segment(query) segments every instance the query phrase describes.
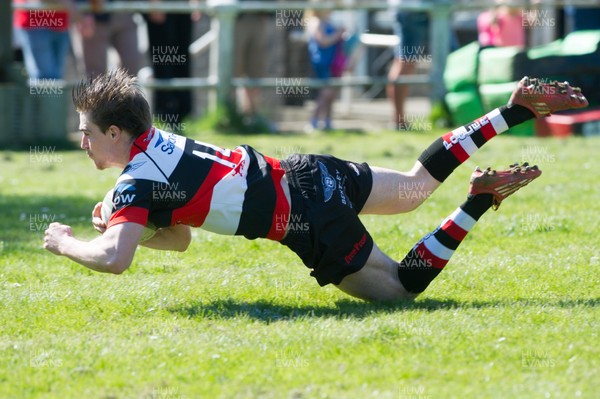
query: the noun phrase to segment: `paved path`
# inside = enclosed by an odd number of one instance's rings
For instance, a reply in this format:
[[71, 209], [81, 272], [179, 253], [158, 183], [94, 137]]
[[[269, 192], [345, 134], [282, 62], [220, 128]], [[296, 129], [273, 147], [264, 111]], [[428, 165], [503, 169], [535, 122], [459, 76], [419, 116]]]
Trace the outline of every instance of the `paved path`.
[[[333, 122], [333, 128], [347, 130], [378, 130], [391, 128], [391, 106], [386, 99], [377, 99], [373, 100], [356, 100], [347, 106], [338, 100], [334, 105]], [[288, 106], [280, 108], [279, 119], [277, 123], [278, 130], [282, 133], [304, 131], [308, 123], [312, 111], [314, 107], [314, 102], [308, 100], [303, 107], [296, 107]], [[412, 97], [406, 102], [407, 114], [416, 118], [428, 118], [431, 109], [429, 99], [425, 97]]]

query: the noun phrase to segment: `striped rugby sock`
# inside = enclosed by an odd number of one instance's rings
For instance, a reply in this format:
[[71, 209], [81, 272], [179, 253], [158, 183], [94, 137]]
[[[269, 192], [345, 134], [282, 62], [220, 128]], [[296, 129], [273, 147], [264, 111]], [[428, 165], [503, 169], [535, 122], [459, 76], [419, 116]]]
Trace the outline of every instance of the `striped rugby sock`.
[[398, 269], [398, 276], [405, 289], [412, 293], [420, 293], [424, 291], [432, 280], [441, 272], [459, 245], [481, 216], [491, 207], [493, 196], [489, 194], [480, 194], [471, 197], [442, 222], [439, 227], [419, 241], [399, 264]]
[[477, 150], [492, 138], [514, 126], [534, 117], [533, 113], [526, 108], [519, 105], [514, 105], [510, 107], [504, 106], [495, 109], [471, 123], [453, 130], [434, 141], [422, 154], [418, 159], [421, 163], [436, 180], [443, 182], [458, 166], [464, 162]]

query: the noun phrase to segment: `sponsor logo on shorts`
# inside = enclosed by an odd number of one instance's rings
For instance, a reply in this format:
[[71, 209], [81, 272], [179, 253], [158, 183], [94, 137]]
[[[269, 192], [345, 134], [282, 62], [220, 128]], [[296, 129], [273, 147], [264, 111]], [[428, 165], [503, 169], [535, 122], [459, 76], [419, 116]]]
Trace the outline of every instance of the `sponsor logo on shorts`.
[[320, 169], [323, 188], [324, 198], [324, 202], [328, 202], [331, 198], [336, 188], [336, 181], [329, 173], [325, 166], [322, 162], [318, 161], [318, 164]]
[[341, 175], [339, 171], [337, 169], [336, 171], [336, 175], [337, 185], [339, 189], [341, 203], [348, 206], [348, 207], [352, 208], [352, 204], [347, 198], [345, 190], [345, 184], [347, 179], [347, 175]]
[[349, 265], [354, 258], [358, 253], [364, 246], [365, 245], [367, 240], [367, 236], [364, 232], [363, 235], [359, 241], [354, 244], [351, 251], [346, 255], [344, 259], [347, 265], [348, 264]]

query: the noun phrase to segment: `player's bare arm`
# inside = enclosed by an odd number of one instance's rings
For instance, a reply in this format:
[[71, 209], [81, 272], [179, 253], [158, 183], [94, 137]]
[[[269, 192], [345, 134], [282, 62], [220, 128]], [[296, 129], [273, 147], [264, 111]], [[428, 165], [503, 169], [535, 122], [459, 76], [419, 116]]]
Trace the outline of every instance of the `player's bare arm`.
[[166, 250], [183, 252], [187, 249], [191, 241], [191, 228], [188, 226], [179, 224], [165, 228], [159, 228], [152, 237], [144, 241], [140, 241], [139, 245], [149, 248], [160, 250]]
[[[181, 251], [185, 251], [191, 242], [191, 230], [189, 226], [179, 224], [177, 225], [158, 229], [150, 238], [145, 240], [142, 237], [138, 245], [154, 249], [162, 250]], [[95, 230], [101, 233], [105, 233], [107, 226], [102, 217], [101, 211], [103, 203], [99, 201], [95, 206], [92, 213], [92, 224]]]
[[44, 239], [44, 248], [57, 255], [64, 256], [92, 270], [106, 273], [121, 274], [129, 267], [133, 259], [143, 229], [142, 225], [134, 223], [125, 223], [114, 226], [108, 229], [101, 235], [90, 241], [80, 240], [74, 237], [71, 227], [60, 223], [52, 223], [46, 231]]

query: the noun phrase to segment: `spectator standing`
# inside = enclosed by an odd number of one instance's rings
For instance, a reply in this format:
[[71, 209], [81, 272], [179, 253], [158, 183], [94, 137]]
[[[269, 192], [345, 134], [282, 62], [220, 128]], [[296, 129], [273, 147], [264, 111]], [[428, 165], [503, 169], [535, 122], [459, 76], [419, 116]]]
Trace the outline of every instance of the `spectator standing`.
[[[191, 15], [185, 14], [173, 14], [161, 12], [150, 12], [146, 17], [151, 57], [153, 76], [158, 79], [181, 78], [191, 77], [191, 62], [189, 49], [192, 39], [192, 30], [193, 22], [199, 20], [202, 15], [198, 12], [192, 12]], [[192, 90], [156, 90], [153, 95], [154, 111], [161, 115], [168, 115], [180, 123], [192, 112]], [[151, 3], [159, 3], [166, 0], [150, 0]], [[190, 1], [190, 5], [198, 2]]]
[[141, 66], [142, 56], [138, 47], [137, 26], [131, 13], [111, 13], [101, 12], [104, 4], [113, 0], [75, 0], [79, 3], [89, 3], [94, 12], [84, 14], [78, 26], [77, 33], [78, 42], [80, 42], [80, 48], [76, 49], [76, 57], [83, 61], [86, 76], [95, 76], [107, 70], [108, 50], [111, 45], [119, 55], [121, 65], [129, 74], [136, 75]]
[[[268, 25], [271, 14], [264, 12], [242, 12], [238, 15], [235, 26], [234, 47], [234, 76], [254, 79], [263, 78], [266, 74], [268, 54]], [[249, 125], [262, 124], [267, 125], [266, 121], [262, 121], [259, 115], [260, 92], [260, 88], [243, 87], [241, 91], [242, 95], [241, 110], [245, 117], [245, 124]], [[240, 3], [248, 0], [236, 0]]]
[[[416, 53], [420, 53], [426, 48], [429, 41], [429, 17], [427, 12], [417, 12], [395, 11], [394, 32], [400, 40], [394, 51], [394, 58], [388, 74], [388, 80], [395, 80], [404, 75], [409, 75], [414, 73], [417, 64], [416, 57], [411, 57]], [[393, 110], [393, 122], [397, 131], [405, 122], [405, 103], [409, 93], [409, 89], [408, 85], [387, 84], [386, 89], [387, 97], [391, 103]], [[390, 7], [394, 7], [399, 5], [401, 0], [389, 0]]]
[[[21, 45], [26, 69], [30, 79], [60, 79], [64, 78], [65, 63], [69, 48], [69, 25], [72, 18], [77, 19], [78, 15], [72, 0], [59, 0], [49, 1], [43, 0], [41, 4], [53, 4], [57, 9], [47, 10], [33, 10], [15, 9], [13, 24], [17, 41]], [[16, 4], [25, 3], [27, 0], [15, 0]]]
[[524, 47], [526, 42], [525, 30], [524, 26], [522, 9], [518, 7], [512, 7], [508, 5], [504, 5], [502, 1], [496, 1], [498, 6], [482, 13], [478, 17], [477, 22], [479, 43], [482, 47], [495, 46], [493, 47], [512, 46], [517, 46]]
[[[332, 77], [340, 77], [343, 71], [343, 46], [342, 37], [344, 33], [344, 28], [337, 28], [332, 24], [329, 11], [314, 11], [308, 13], [307, 31], [309, 38], [308, 50], [312, 67], [316, 78], [326, 80]], [[316, 101], [316, 105], [310, 122], [312, 130], [319, 128], [319, 121], [322, 119], [324, 130], [332, 130], [332, 124], [331, 120], [333, 103], [337, 92], [333, 87], [324, 86], [320, 89]]]

